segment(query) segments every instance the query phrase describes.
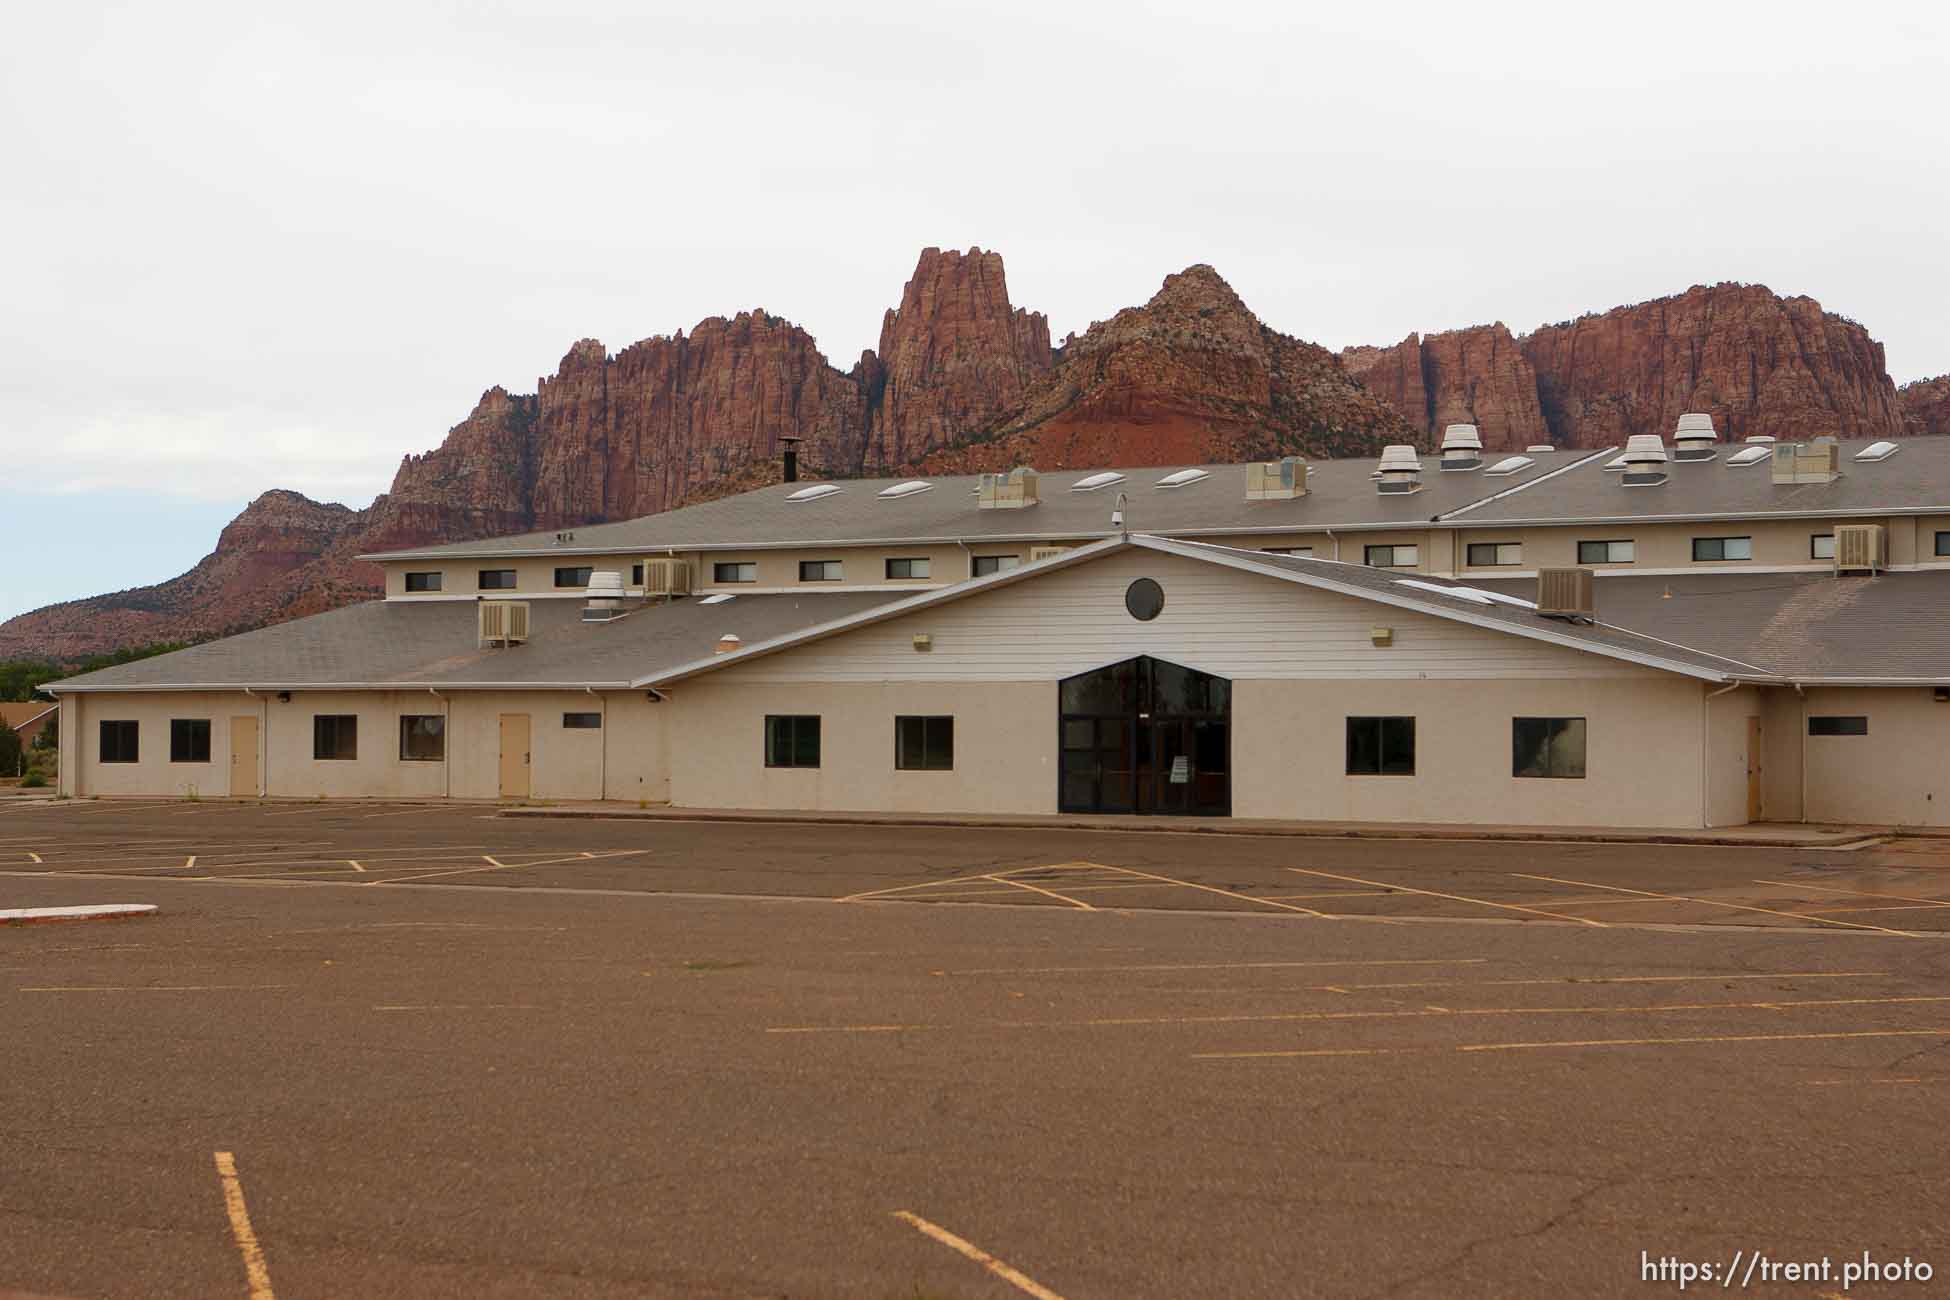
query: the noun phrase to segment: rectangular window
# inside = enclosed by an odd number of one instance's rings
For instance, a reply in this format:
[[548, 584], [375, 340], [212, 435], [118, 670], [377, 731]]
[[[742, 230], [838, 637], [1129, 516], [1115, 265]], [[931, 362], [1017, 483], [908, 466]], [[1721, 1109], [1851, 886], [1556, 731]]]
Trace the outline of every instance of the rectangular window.
[[1419, 564], [1419, 547], [1414, 545], [1371, 545], [1364, 548], [1364, 563], [1371, 567], [1414, 567]]
[[1752, 559], [1752, 537], [1710, 537], [1692, 539], [1692, 557], [1694, 561], [1743, 561]]
[[886, 578], [890, 580], [905, 579], [925, 579], [931, 576], [931, 559], [924, 557], [915, 558], [890, 558], [886, 560]]
[[314, 715], [314, 760], [357, 760], [357, 715]]
[[1471, 543], [1467, 546], [1466, 557], [1468, 565], [1477, 567], [1514, 566], [1521, 564], [1521, 543]]
[[990, 575], [1019, 567], [1021, 560], [1020, 555], [975, 555], [972, 560], [972, 576], [978, 577]]
[[1578, 563], [1582, 565], [1631, 563], [1635, 562], [1635, 542], [1630, 540], [1579, 541], [1577, 555]]
[[206, 763], [210, 761], [211, 725], [209, 719], [172, 719], [170, 726], [170, 761], [174, 763]]
[[816, 768], [820, 766], [820, 717], [816, 715], [766, 715], [765, 720], [765, 763], [767, 767], [787, 767]]
[[478, 586], [479, 590], [516, 590], [516, 571], [512, 569], [485, 569], [478, 572]]
[[402, 761], [441, 761], [445, 759], [444, 717], [440, 715], [401, 715], [400, 720], [400, 741], [399, 756]]
[[134, 763], [138, 761], [139, 749], [139, 722], [132, 720], [102, 720], [99, 725], [99, 761], [103, 763]]
[[1810, 558], [1815, 559], [1835, 559], [1836, 539], [1834, 533], [1810, 535]]
[[562, 716], [562, 726], [566, 729], [600, 729], [602, 725], [602, 716], [600, 712], [565, 712]]
[[640, 587], [644, 584], [644, 564], [638, 563], [632, 565], [630, 573], [630, 585]]
[[1415, 770], [1415, 717], [1357, 717], [1351, 716], [1346, 719], [1346, 770], [1348, 775], [1413, 775]]
[[1310, 547], [1274, 547], [1262, 548], [1263, 552], [1269, 554], [1294, 556], [1302, 558], [1311, 558], [1314, 553], [1314, 548]]
[[575, 566], [554, 568], [554, 587], [559, 588], [587, 588], [593, 571], [591, 566]]
[[429, 572], [407, 572], [404, 576], [404, 590], [409, 593], [424, 592], [438, 592], [442, 590], [443, 582], [443, 573], [436, 571]]
[[1521, 778], [1582, 779], [1586, 774], [1586, 718], [1528, 718], [1513, 718], [1513, 776]]
[[1934, 554], [1939, 557], [1950, 556], [1950, 531], [1939, 531], [1935, 533], [1934, 548]]
[[817, 560], [815, 561], [801, 561], [798, 566], [799, 580], [803, 582], [836, 582], [842, 580], [842, 562], [837, 560]]
[[896, 716], [896, 767], [900, 770], [953, 770], [954, 716]]
[[757, 564], [753, 562], [721, 562], [713, 565], [714, 582], [721, 583], [755, 583], [757, 579]]
[[1868, 720], [1866, 716], [1809, 716], [1808, 721], [1808, 736], [1859, 736], [1868, 734]]

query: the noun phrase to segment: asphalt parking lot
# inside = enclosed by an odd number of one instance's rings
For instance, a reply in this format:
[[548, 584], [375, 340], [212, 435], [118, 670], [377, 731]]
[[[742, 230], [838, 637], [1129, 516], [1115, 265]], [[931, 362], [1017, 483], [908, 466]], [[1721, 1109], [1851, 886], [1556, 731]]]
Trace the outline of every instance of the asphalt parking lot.
[[63, 1297], [552, 1296], [1009, 1297], [1644, 1295], [1679, 1286], [1644, 1278], [1646, 1256], [1735, 1268], [1830, 1259], [1829, 1280], [1730, 1285], [1759, 1295], [1915, 1295], [1929, 1286], [1842, 1284], [1845, 1261], [1950, 1265], [1950, 1153], [1940, 1119], [1950, 1100], [1950, 841], [1897, 841], [1851, 852], [1663, 846], [1307, 841], [1178, 835], [504, 819], [477, 807], [78, 803], [0, 811], [0, 905], [157, 902], [153, 919], [0, 928], [0, 1289]]

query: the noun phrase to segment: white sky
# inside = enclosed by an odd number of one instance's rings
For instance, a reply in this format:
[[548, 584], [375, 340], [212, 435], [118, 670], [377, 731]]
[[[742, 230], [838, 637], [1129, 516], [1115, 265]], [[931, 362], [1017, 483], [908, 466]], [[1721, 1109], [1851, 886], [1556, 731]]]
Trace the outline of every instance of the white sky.
[[[117, 543], [131, 493], [228, 511], [272, 485], [361, 506], [386, 486], [401, 454], [431, 448], [491, 384], [527, 392], [578, 337], [624, 343], [758, 305], [803, 324], [842, 370], [871, 345], [921, 246], [996, 248], [1006, 257], [1014, 301], [1048, 313], [1057, 336], [1149, 297], [1167, 272], [1210, 261], [1269, 324], [1333, 347], [1500, 319], [1516, 330], [1728, 278], [1807, 295], [1870, 326], [1899, 382], [1950, 370], [1949, 10], [1940, 5], [1490, 4], [828, 4], [412, 3], [101, 5], [73, 1], [11, 10], [0, 54], [0, 439], [13, 479], [61, 495], [60, 519]], [[0, 613], [180, 572], [215, 541], [208, 528], [134, 532], [109, 566], [0, 576]]]

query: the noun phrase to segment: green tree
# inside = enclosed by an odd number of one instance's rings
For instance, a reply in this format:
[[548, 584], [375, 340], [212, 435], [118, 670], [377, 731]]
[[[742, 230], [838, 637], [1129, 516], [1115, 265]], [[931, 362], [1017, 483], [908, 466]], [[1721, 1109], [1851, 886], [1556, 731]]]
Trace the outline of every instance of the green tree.
[[24, 774], [24, 758], [23, 749], [18, 733], [11, 727], [0, 723], [0, 776], [11, 778]]

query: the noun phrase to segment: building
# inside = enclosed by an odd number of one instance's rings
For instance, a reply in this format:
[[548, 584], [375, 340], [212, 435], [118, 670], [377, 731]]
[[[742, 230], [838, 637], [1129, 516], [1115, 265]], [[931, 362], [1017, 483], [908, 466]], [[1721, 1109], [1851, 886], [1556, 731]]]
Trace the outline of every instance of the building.
[[0, 725], [5, 725], [17, 735], [23, 748], [32, 745], [43, 732], [55, 728], [58, 718], [58, 705], [48, 699], [23, 702], [0, 702]]
[[635, 521], [369, 556], [386, 569], [386, 599], [60, 682], [66, 793], [629, 800], [701, 807], [998, 812], [1110, 811], [1284, 818], [1706, 827], [1772, 819], [1944, 825], [1950, 818], [1950, 769], [1929, 760], [1950, 738], [1950, 439], [1721, 447], [1688, 416], [1670, 446], [1655, 437], [1605, 452], [1482, 457], [1473, 430], [1453, 427], [1431, 464], [1407, 448], [1359, 461], [784, 484]]

